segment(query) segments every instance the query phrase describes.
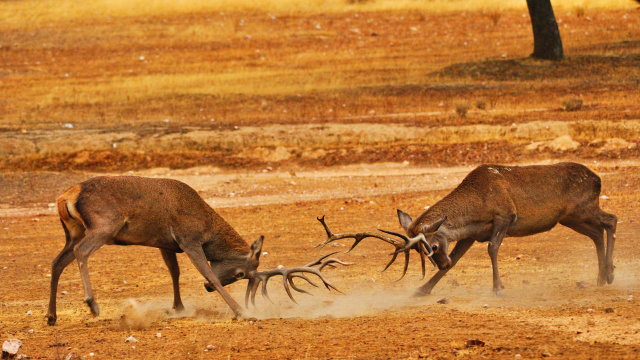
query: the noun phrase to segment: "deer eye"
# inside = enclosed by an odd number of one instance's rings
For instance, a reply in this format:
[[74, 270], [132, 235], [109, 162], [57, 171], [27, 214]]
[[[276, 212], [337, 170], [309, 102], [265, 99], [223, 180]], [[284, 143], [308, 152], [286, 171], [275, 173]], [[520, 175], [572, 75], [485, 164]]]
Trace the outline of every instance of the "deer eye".
[[437, 245], [433, 245], [432, 248], [432, 249], [434, 252], [437, 251], [438, 247]]
[[245, 272], [241, 272], [243, 271], [236, 273], [235, 277], [237, 278], [235, 279], [243, 279], [245, 276]]

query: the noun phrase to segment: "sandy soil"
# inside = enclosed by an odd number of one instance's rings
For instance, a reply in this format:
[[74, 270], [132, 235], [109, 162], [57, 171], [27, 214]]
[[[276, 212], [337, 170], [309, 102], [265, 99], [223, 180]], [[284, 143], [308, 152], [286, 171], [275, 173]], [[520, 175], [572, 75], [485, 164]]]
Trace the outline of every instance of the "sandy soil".
[[[528, 59], [533, 45], [527, 10], [428, 12], [406, 10], [370, 12], [348, 11], [327, 14], [208, 12], [108, 16], [96, 13], [63, 21], [50, 14], [37, 22], [26, 16], [39, 1], [6, 3], [21, 9], [0, 25], [0, 339], [22, 339], [22, 353], [34, 359], [394, 359], [505, 358], [635, 359], [640, 357], [640, 249], [638, 215], [640, 208], [640, 102], [638, 98], [640, 18], [635, 8], [610, 10], [556, 9], [567, 57], [558, 63]], [[612, 285], [596, 287], [597, 259], [592, 241], [563, 227], [536, 236], [506, 239], [498, 257], [505, 296], [496, 299], [491, 292], [491, 266], [486, 247], [477, 243], [427, 297], [411, 298], [412, 291], [421, 285], [419, 259], [413, 258], [407, 276], [399, 282], [400, 263], [381, 273], [392, 249], [390, 245], [368, 239], [350, 253], [336, 256], [355, 265], [326, 270], [326, 277], [345, 294], [307, 287], [315, 296], [296, 295], [299, 305], [292, 304], [277, 280], [268, 288], [274, 304], [260, 298], [250, 311], [255, 321], [234, 321], [221, 297], [205, 292], [202, 278], [184, 255], [180, 255], [182, 296], [188, 310], [177, 315], [172, 309], [171, 279], [156, 248], [106, 246], [91, 257], [89, 269], [102, 315], [92, 318], [85, 304], [78, 268], [73, 262], [62, 275], [58, 297], [58, 324], [46, 326], [51, 262], [64, 245], [64, 235], [52, 203], [68, 187], [101, 173], [179, 178], [193, 187], [249, 242], [265, 234], [261, 269], [301, 265], [331, 251], [347, 250], [350, 242], [344, 240], [322, 249], [313, 247], [327, 238], [316, 217], [324, 215], [334, 232], [382, 229], [399, 230], [396, 208], [415, 216], [448, 193], [475, 166], [482, 163], [549, 163], [566, 160], [583, 162], [599, 173], [603, 181], [601, 206], [619, 218], [615, 256], [616, 278]], [[245, 283], [228, 286], [233, 298], [243, 300]], [[478, 339], [486, 345], [467, 347], [468, 341]]]
[[[232, 358], [297, 359], [354, 358], [513, 358], [519, 353], [523, 358], [556, 357], [579, 358], [636, 358], [640, 349], [640, 327], [637, 323], [640, 267], [638, 263], [640, 242], [636, 241], [639, 167], [636, 162], [604, 162], [591, 165], [603, 178], [603, 208], [619, 216], [615, 282], [610, 286], [596, 287], [597, 262], [592, 241], [563, 227], [532, 237], [507, 239], [499, 255], [501, 275], [506, 288], [502, 299], [492, 296], [490, 262], [484, 246], [477, 243], [427, 298], [410, 298], [413, 289], [421, 284], [418, 260], [413, 258], [407, 278], [395, 283], [402, 267], [397, 263], [384, 273], [379, 272], [389, 258], [390, 246], [369, 239], [351, 253], [337, 256], [356, 265], [327, 271], [327, 276], [345, 295], [313, 289], [314, 296], [296, 295], [300, 305], [292, 304], [277, 281], [269, 286], [274, 305], [260, 298], [250, 313], [258, 320], [234, 322], [220, 296], [204, 292], [202, 279], [185, 256], [179, 256], [182, 270], [181, 283], [187, 311], [176, 315], [171, 308], [171, 282], [157, 249], [112, 246], [103, 248], [91, 258], [90, 271], [102, 314], [92, 319], [82, 300], [82, 287], [75, 263], [68, 267], [60, 280], [58, 324], [50, 328], [44, 321], [48, 296], [50, 262], [64, 244], [64, 234], [48, 203], [65, 188], [95, 174], [85, 173], [4, 173], [0, 202], [12, 205], [0, 210], [0, 267], [3, 283], [0, 309], [1, 339], [17, 337], [23, 341], [23, 353], [34, 358], [65, 358], [70, 352], [85, 358]], [[471, 168], [426, 168], [394, 163], [344, 166], [295, 173], [272, 171], [228, 171], [206, 167], [186, 170], [150, 169], [136, 175], [172, 177], [189, 183], [250, 242], [261, 234], [266, 236], [261, 268], [299, 265], [330, 251], [347, 249], [349, 240], [324, 249], [313, 248], [326, 237], [315, 216], [326, 215], [333, 232], [368, 230], [377, 228], [398, 229], [394, 210], [399, 207], [414, 215], [443, 196], [462, 179]], [[228, 287], [237, 300], [243, 299], [244, 283]], [[486, 346], [466, 348], [469, 339], [483, 340]], [[439, 298], [449, 299], [448, 304], [437, 304]], [[125, 343], [133, 335], [139, 342]], [[575, 285], [584, 280], [586, 289]]]

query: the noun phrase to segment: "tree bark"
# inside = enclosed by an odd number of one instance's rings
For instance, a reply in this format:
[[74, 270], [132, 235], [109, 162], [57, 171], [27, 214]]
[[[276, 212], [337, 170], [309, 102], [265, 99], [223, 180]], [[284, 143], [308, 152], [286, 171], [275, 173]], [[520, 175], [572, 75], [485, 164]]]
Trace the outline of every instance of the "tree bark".
[[563, 50], [562, 43], [558, 27], [553, 10], [551, 5], [550, 0], [527, 0], [527, 4], [531, 20], [534, 40], [534, 51], [531, 55], [531, 57], [550, 60], [559, 60], [563, 58]]

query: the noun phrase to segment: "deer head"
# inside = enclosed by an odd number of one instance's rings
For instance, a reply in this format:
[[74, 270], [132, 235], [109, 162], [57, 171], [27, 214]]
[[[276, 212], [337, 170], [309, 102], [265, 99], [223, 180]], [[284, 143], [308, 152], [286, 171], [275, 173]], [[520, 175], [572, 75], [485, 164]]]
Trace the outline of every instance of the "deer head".
[[[262, 252], [262, 247], [264, 236], [260, 236], [251, 246], [248, 254], [239, 254], [235, 256], [225, 256], [222, 260], [215, 259], [210, 261], [210, 265], [212, 270], [223, 286], [231, 284], [239, 280], [250, 278], [259, 266], [259, 259]], [[205, 286], [209, 292], [214, 291], [213, 287], [209, 287], [207, 282]]]
[[[448, 240], [439, 230], [441, 225], [446, 221], [447, 217], [445, 216], [429, 222], [423, 222], [415, 223], [410, 215], [398, 209], [397, 212], [399, 221], [408, 237], [414, 239], [421, 238], [413, 241], [407, 237], [407, 244], [421, 242], [431, 254], [430, 257], [436, 266], [441, 270], [448, 270], [451, 266], [451, 260], [448, 254]], [[403, 237], [402, 235], [394, 234], [395, 236]]]

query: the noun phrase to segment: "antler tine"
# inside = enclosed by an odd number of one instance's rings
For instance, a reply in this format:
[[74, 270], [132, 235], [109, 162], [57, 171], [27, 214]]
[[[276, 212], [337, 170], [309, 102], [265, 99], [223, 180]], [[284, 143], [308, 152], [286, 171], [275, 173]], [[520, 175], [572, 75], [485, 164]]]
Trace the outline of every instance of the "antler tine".
[[322, 256], [316, 260], [305, 265], [302, 267], [311, 267], [316, 265], [321, 264], [322, 260], [332, 255], [339, 253], [340, 252], [336, 251]]
[[314, 287], [318, 287], [319, 286], [314, 283], [308, 278], [303, 274], [291, 274], [290, 276], [290, 280], [291, 279], [295, 277], [301, 278], [305, 280], [311, 285]]
[[262, 294], [263, 298], [267, 299], [269, 302], [273, 303], [273, 301], [269, 298], [267, 290], [267, 282], [266, 280], [262, 282]]
[[421, 280], [422, 280], [425, 278], [426, 274], [426, 267], [425, 260], [426, 256], [423, 250], [424, 244], [420, 243], [418, 253], [420, 254], [421, 266], [422, 275]]
[[321, 271], [324, 267], [329, 266], [335, 268], [334, 263], [340, 264], [346, 266], [352, 265], [355, 263], [352, 263], [344, 262], [338, 259], [332, 258], [331, 259], [327, 259], [327, 260], [321, 263], [318, 269]]
[[[283, 282], [285, 290], [291, 300], [296, 304], [298, 304], [297, 302], [292, 295], [291, 291], [288, 285], [288, 283], [289, 277], [283, 275]], [[295, 285], [292, 285], [293, 288], [296, 289]]]
[[326, 258], [338, 252], [334, 252], [322, 256], [318, 259], [304, 266], [285, 269], [276, 269], [265, 271], [257, 271], [250, 277], [245, 296], [245, 303], [248, 308], [248, 300], [251, 299], [252, 306], [255, 306], [255, 296], [260, 283], [262, 283], [261, 289], [263, 297], [273, 303], [273, 301], [268, 297], [267, 284], [269, 279], [274, 276], [279, 275], [283, 277], [283, 285], [287, 294], [292, 301], [297, 304], [297, 301], [292, 297], [291, 288], [299, 292], [309, 294], [306, 290], [300, 288], [295, 285], [292, 279], [296, 277], [304, 279], [313, 286], [318, 287], [304, 273], [308, 273], [316, 275], [323, 283], [328, 290], [332, 289], [340, 293], [343, 293], [330, 283], [326, 279], [320, 272], [325, 266], [333, 266], [332, 264], [350, 265], [352, 263], [347, 263], [335, 258]]
[[406, 274], [408, 268], [410, 256], [410, 250], [405, 250], [404, 253], [405, 257], [405, 261], [402, 274], [401, 275], [397, 280], [395, 280], [396, 282], [401, 280]]
[[296, 286], [293, 280], [294, 277], [299, 277], [305, 279], [310, 284], [315, 287], [319, 287], [313, 283], [307, 278], [303, 276], [295, 274], [293, 274], [288, 278], [288, 282], [291, 287], [295, 290], [301, 293], [304, 293], [310, 295], [314, 295], [309, 292]]
[[255, 281], [255, 279], [254, 278], [250, 278], [248, 282], [247, 287], [245, 294], [245, 307], [249, 308], [248, 307], [250, 294], [251, 292], [251, 290]]
[[[433, 252], [429, 246], [423, 233], [419, 233], [416, 237], [410, 238], [402, 234], [380, 229], [382, 232], [393, 235], [397, 236], [404, 240], [405, 242], [404, 246], [401, 247], [396, 250], [395, 253], [403, 252], [413, 248], [420, 252], [424, 250], [428, 252], [424, 254], [429, 257], [433, 255]], [[422, 244], [424, 247], [417, 246], [415, 245]]]
[[396, 259], [398, 254], [396, 254], [394, 253], [392, 258], [384, 268], [381, 272], [383, 272], [387, 270], [391, 265], [392, 264], [394, 263]]
[[372, 232], [346, 233], [338, 234], [334, 234], [330, 229], [326, 223], [324, 215], [323, 217], [317, 219], [323, 226], [327, 234], [327, 239], [324, 243], [316, 245], [315, 247], [324, 247], [331, 242], [336, 241], [342, 239], [353, 238], [354, 242], [352, 245], [345, 253], [347, 253], [354, 249], [363, 239], [370, 237], [374, 237], [389, 243], [393, 245], [397, 248], [402, 245], [397, 240], [383, 235], [378, 233]]
[[[250, 297], [252, 305], [255, 307], [255, 296], [259, 285], [261, 281], [264, 281], [260, 278], [256, 278], [258, 279], [253, 282], [253, 286], [249, 289], [248, 287], [247, 292], [251, 291], [250, 292]], [[245, 305], [248, 307], [248, 304]]]

